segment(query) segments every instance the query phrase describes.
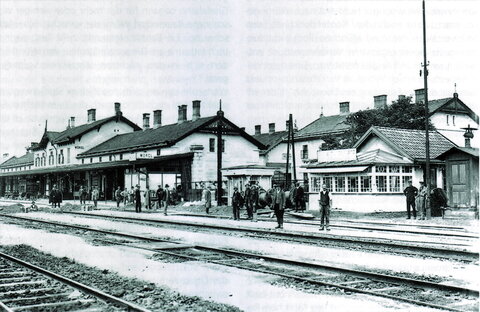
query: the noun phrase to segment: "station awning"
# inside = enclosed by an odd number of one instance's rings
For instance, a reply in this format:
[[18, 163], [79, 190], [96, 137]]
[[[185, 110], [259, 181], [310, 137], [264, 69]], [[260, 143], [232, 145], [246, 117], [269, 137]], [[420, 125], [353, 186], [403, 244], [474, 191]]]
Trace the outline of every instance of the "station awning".
[[313, 173], [339, 173], [362, 172], [366, 170], [369, 166], [350, 166], [348, 167], [338, 167], [320, 168], [316, 168], [308, 169], [308, 172]]

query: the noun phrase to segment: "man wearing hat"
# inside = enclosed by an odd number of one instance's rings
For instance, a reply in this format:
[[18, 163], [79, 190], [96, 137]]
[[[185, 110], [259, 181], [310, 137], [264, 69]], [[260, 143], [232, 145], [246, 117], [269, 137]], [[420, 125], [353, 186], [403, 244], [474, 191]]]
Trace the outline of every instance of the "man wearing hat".
[[416, 219], [416, 210], [415, 201], [416, 197], [418, 194], [418, 189], [412, 185], [412, 181], [410, 180], [408, 181], [408, 185], [404, 190], [404, 195], [406, 196], [407, 212], [407, 219], [411, 219], [411, 208], [412, 210], [414, 219]]
[[232, 203], [234, 220], [239, 220], [240, 218], [240, 207], [242, 200], [240, 192], [238, 190], [238, 186], [237, 188], [235, 185], [234, 190], [232, 197]]
[[283, 227], [283, 217], [285, 205], [285, 194], [278, 184], [275, 184], [274, 187], [275, 189], [272, 195], [272, 203], [277, 220], [278, 226], [275, 228], [282, 229]]
[[[420, 183], [420, 187], [418, 191], [418, 194], [415, 201], [416, 206], [419, 212], [420, 216], [419, 216], [421, 220], [425, 220], [426, 210], [426, 203], [427, 189], [425, 184], [422, 180]], [[415, 218], [415, 213], [414, 216]]]
[[165, 185], [164, 194], [164, 198], [165, 202], [164, 203], [164, 215], [167, 216], [167, 212], [168, 206], [170, 202], [171, 198], [171, 192], [168, 184]]

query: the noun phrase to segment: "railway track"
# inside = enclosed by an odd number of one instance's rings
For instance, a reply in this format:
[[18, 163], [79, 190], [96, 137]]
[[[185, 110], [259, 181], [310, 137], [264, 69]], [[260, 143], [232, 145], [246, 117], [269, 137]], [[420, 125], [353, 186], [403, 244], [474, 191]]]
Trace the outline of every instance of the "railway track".
[[[175, 241], [135, 235], [49, 221], [21, 218], [21, 219], [69, 228], [78, 229], [129, 239], [131, 243], [121, 243], [113, 242], [113, 244], [126, 245], [130, 247], [145, 249], [167, 256], [193, 261], [200, 261], [273, 275], [285, 280], [293, 281], [301, 287], [305, 287], [315, 291], [338, 290], [348, 293], [357, 293], [381, 297], [412, 304], [450, 311], [477, 311], [478, 290], [444, 284], [440, 281], [431, 281], [424, 279], [416, 279], [391, 275], [331, 266], [314, 263], [245, 252], [200, 245], [191, 246]], [[111, 240], [105, 240], [105, 243], [112, 244]], [[161, 246], [155, 245], [162, 242]]]
[[[113, 243], [132, 247], [146, 249], [161, 254], [173, 257], [196, 261], [200, 261], [275, 275], [283, 279], [296, 282], [303, 287], [313, 287], [317, 291], [333, 289], [341, 290], [348, 293], [358, 293], [380, 297], [422, 306], [451, 311], [478, 311], [478, 290], [447, 284], [440, 280], [434, 281], [426, 279], [404, 277], [379, 273], [332, 266], [266, 255], [200, 245], [189, 246], [179, 242], [151, 237], [111, 231], [89, 227], [20, 217], [19, 219], [93, 232], [130, 239], [132, 243]], [[154, 245], [162, 242], [162, 246]], [[105, 243], [113, 244], [110, 240]]]
[[86, 311], [90, 312], [111, 311], [128, 311], [147, 312], [148, 310], [134, 304], [115, 297], [96, 289], [80, 283], [19, 259], [7, 254], [0, 252], [0, 309], [7, 312], [18, 311]]
[[114, 216], [107, 216], [102, 214], [71, 212], [66, 212], [66, 214], [77, 215], [88, 217], [108, 219], [114, 220], [114, 219], [131, 222], [139, 222], [151, 224], [165, 224], [179, 226], [231, 231], [246, 233], [249, 237], [254, 237], [270, 239], [280, 239], [309, 244], [329, 244], [333, 247], [361, 248], [365, 250], [377, 251], [419, 256], [426, 257], [424, 256], [449, 259], [455, 259], [463, 261], [478, 261], [479, 253], [470, 251], [465, 249], [469, 245], [458, 245], [452, 244], [449, 248], [441, 247], [448, 245], [445, 243], [438, 243], [436, 247], [421, 245], [420, 242], [415, 243], [408, 241], [395, 241], [383, 239], [367, 238], [344, 236], [319, 234], [315, 233], [278, 231], [268, 229], [247, 227], [240, 227], [228, 225], [209, 224], [185, 221], [162, 219], [150, 219], [138, 217]]

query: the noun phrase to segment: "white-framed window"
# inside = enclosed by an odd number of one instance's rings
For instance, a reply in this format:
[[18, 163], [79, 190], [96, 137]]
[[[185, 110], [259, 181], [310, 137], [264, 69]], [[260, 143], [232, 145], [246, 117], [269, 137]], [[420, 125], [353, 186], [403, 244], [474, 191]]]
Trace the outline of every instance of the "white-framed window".
[[348, 178], [347, 176], [348, 187], [347, 191], [350, 192], [359, 192], [358, 183], [359, 177], [357, 176], [349, 176]]
[[361, 184], [360, 191], [361, 192], [372, 192], [371, 178], [373, 178], [370, 176], [361, 176], [360, 179]]
[[377, 192], [387, 192], [387, 176], [376, 176], [376, 182]]
[[400, 176], [390, 176], [389, 179], [389, 192], [399, 192], [401, 191], [400, 182]]
[[343, 176], [338, 176], [334, 178], [335, 184], [335, 192], [345, 192], [345, 177]]

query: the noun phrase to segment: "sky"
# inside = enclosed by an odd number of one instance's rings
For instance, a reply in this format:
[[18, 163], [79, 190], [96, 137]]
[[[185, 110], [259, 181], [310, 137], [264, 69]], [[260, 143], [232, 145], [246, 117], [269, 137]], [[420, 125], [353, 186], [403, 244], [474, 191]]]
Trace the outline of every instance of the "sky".
[[[143, 113], [150, 113], [153, 121], [153, 110], [162, 109], [162, 124], [177, 122], [178, 105], [187, 104], [190, 120], [193, 100], [201, 100], [201, 116], [213, 115], [218, 109], [220, 99], [227, 118], [250, 133], [254, 133], [254, 125], [262, 124], [262, 131], [268, 131], [268, 123], [275, 122], [277, 130], [283, 130], [290, 112], [300, 128], [317, 119], [322, 112], [326, 115], [339, 114], [339, 102], [349, 101], [351, 112], [373, 107], [373, 95], [387, 94], [389, 103], [401, 95], [413, 95], [415, 89], [423, 88], [423, 77], [418, 76], [423, 60], [422, 17], [421, 0], [383, 1], [240, 0], [220, 1], [211, 0], [145, 1], [102, 0], [49, 1], [0, 0], [0, 154], [22, 155], [29, 144], [40, 140], [48, 119], [48, 130], [59, 131], [66, 129], [68, 117], [75, 116], [77, 126], [86, 122], [88, 109], [95, 108], [98, 119], [114, 115], [114, 102], [121, 102], [124, 116], [141, 126]], [[457, 1], [427, 0], [427, 54], [429, 62], [429, 99], [450, 97], [456, 89], [462, 101], [479, 113], [480, 31], [480, 1]]]

